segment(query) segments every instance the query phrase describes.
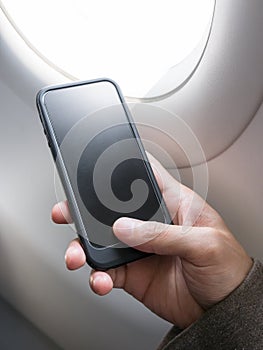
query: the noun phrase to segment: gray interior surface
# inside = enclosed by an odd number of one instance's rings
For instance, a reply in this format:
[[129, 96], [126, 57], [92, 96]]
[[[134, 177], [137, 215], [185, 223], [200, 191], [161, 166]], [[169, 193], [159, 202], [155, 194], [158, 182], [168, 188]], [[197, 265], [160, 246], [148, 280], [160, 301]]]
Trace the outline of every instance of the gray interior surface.
[[[76, 237], [70, 227], [52, 224], [50, 217], [51, 208], [57, 200], [54, 182], [54, 166], [38, 116], [35, 104], [35, 97], [38, 90], [47, 85], [68, 82], [67, 78], [46, 64], [20, 38], [0, 11], [0, 163], [0, 296], [9, 303], [45, 334], [66, 350], [140, 349], [145, 350], [154, 350], [171, 325], [162, 320], [121, 290], [115, 290], [109, 295], [103, 298], [94, 295], [88, 287], [90, 269], [87, 265], [75, 273], [67, 271], [64, 262], [64, 252], [69, 242]], [[136, 120], [154, 127], [147, 129], [147, 136], [159, 142], [162, 148], [172, 155], [174, 163], [164, 162], [165, 166], [186, 185], [193, 186], [193, 171], [197, 171], [204, 165], [209, 172], [207, 199], [222, 216], [231, 230], [252, 257], [263, 259], [263, 214], [263, 184], [262, 180], [263, 150], [263, 0], [217, 0], [215, 14], [208, 43], [197, 69], [181, 88], [149, 104], [150, 108], [155, 108], [156, 113], [146, 113]], [[4, 303], [1, 307], [1, 342], [12, 336], [12, 322], [16, 323], [17, 330], [11, 341], [15, 342], [23, 333], [30, 344], [26, 349], [39, 349], [31, 344], [43, 344], [40, 349], [48, 348], [49, 341], [27, 321], [23, 321], [20, 331], [16, 320], [21, 318]], [[179, 130], [174, 121], [177, 115], [186, 132], [182, 145], [175, 147], [166, 137], [157, 137], [153, 130], [162, 129], [176, 139]], [[201, 158], [190, 136], [194, 134], [204, 151]], [[192, 155], [192, 165], [186, 157], [184, 150]], [[175, 117], [165, 119], [162, 110]], [[182, 65], [177, 65], [181, 75], [185, 72]]]
[[31, 349], [40, 350], [57, 350], [62, 349], [55, 344], [52, 340], [45, 335], [23, 316], [12, 307], [11, 305], [1, 298], [0, 299], [0, 350], [27, 350]]

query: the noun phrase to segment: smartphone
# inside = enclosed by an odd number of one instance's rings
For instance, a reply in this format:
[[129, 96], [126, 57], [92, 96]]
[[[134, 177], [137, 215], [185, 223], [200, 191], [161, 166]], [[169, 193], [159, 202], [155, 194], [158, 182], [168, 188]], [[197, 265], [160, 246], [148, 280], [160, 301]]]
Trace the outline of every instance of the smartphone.
[[100, 270], [107, 270], [133, 261], [149, 255], [126, 246], [115, 237], [112, 230], [113, 222], [123, 216], [146, 220], [153, 220], [165, 223], [172, 223], [163, 199], [134, 122], [128, 107], [116, 83], [108, 78], [89, 81], [84, 81], [49, 87], [40, 90], [37, 96], [37, 105], [46, 138], [54, 159], [68, 202], [75, 229], [79, 237], [86, 255], [87, 263], [93, 268]]

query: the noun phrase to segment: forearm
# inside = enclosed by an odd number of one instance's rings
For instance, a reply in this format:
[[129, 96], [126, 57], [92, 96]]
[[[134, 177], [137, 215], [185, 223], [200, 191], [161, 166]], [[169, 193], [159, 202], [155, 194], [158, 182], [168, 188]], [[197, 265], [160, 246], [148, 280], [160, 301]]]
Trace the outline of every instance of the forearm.
[[175, 327], [170, 331], [160, 346], [158, 350], [187, 350], [192, 349], [196, 350], [211, 349], [215, 350], [242, 349], [251, 349], [255, 350], [263, 348], [263, 264], [256, 260], [251, 270], [242, 284], [225, 299], [210, 309], [196, 322], [186, 329], [182, 331]]

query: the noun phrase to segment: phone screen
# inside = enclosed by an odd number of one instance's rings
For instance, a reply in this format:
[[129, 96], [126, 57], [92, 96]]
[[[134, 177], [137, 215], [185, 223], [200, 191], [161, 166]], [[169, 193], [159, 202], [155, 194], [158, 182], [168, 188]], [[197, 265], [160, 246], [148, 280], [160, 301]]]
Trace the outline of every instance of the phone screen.
[[123, 216], [147, 220], [165, 222], [165, 215], [151, 171], [148, 164], [136, 129], [130, 118], [127, 108], [122, 102], [118, 91], [114, 84], [109, 81], [101, 81], [94, 83], [72, 86], [50, 90], [45, 93], [44, 100], [49, 122], [47, 127], [52, 134], [59, 149], [59, 158], [62, 163], [67, 175], [67, 185], [71, 188], [87, 238], [92, 245], [98, 249], [112, 246], [116, 246], [120, 243], [112, 232], [112, 226], [115, 220]]

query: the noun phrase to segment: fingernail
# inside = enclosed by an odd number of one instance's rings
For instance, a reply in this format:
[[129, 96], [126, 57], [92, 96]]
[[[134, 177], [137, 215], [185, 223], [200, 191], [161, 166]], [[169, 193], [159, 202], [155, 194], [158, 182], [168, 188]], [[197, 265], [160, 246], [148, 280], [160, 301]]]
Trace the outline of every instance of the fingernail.
[[127, 245], [132, 246], [138, 245], [138, 238], [140, 242], [141, 240], [141, 236], [140, 231], [142, 234], [143, 230], [143, 226], [146, 222], [135, 219], [128, 218], [124, 217], [126, 218], [121, 218], [116, 221], [113, 226], [113, 231], [117, 238], [121, 241]]
[[93, 286], [94, 282], [94, 278], [92, 274], [90, 277], [90, 280], [89, 281], [91, 286]]
[[115, 231], [123, 230], [127, 230], [129, 231], [134, 229], [135, 228], [136, 228], [142, 224], [142, 221], [135, 219], [124, 217], [122, 217], [115, 221], [114, 226], [113, 224], [114, 230]]

